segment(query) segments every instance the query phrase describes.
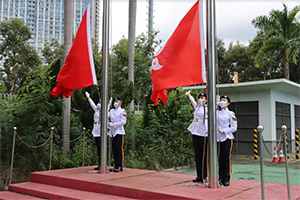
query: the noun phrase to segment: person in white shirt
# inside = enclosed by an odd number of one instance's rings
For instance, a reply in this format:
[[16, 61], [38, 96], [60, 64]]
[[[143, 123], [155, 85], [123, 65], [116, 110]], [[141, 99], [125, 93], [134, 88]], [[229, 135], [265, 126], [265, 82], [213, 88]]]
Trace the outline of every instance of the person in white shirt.
[[230, 104], [230, 98], [225, 95], [220, 97], [219, 108], [217, 111], [217, 125], [218, 129], [217, 133], [217, 137], [219, 157], [219, 181], [222, 185], [227, 186], [231, 185], [230, 184], [231, 172], [231, 155], [233, 143], [234, 136], [233, 133], [237, 131], [237, 119], [234, 112], [231, 111], [227, 108]]
[[108, 118], [110, 119], [109, 125], [110, 129], [108, 135], [113, 138], [112, 141], [112, 147], [115, 165], [114, 168], [109, 169], [110, 172], [122, 172], [123, 170], [124, 158], [124, 148], [123, 150], [125, 132], [124, 125], [126, 124], [127, 118], [126, 112], [125, 109], [121, 108], [122, 103], [122, 99], [119, 97], [117, 97], [113, 105], [115, 109], [111, 109], [108, 114]]
[[197, 177], [192, 181], [195, 182], [199, 182], [203, 183], [206, 180], [207, 176], [207, 121], [207, 101], [206, 94], [204, 93], [200, 93], [198, 97], [198, 104], [190, 93], [190, 91], [189, 90], [186, 94], [191, 102], [191, 103], [195, 110], [194, 113], [194, 117], [193, 121], [188, 128], [192, 135], [193, 144], [194, 148], [195, 155], [196, 167]]
[[93, 169], [95, 170], [99, 170], [100, 162], [101, 149], [100, 145], [101, 139], [100, 134], [101, 126], [100, 128], [101, 120], [100, 122], [101, 110], [101, 104], [100, 99], [96, 106], [95, 104], [91, 98], [90, 99], [90, 94], [87, 92], [85, 92], [85, 94], [87, 98], [90, 105], [94, 111], [94, 121], [92, 133], [94, 138], [95, 138], [96, 147], [97, 147], [98, 162], [98, 166]]

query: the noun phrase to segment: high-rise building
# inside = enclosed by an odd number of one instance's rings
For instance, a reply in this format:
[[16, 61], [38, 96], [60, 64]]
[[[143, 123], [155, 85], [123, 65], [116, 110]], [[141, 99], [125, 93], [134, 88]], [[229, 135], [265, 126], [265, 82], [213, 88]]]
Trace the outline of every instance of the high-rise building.
[[[40, 55], [42, 50], [46, 43], [50, 43], [55, 40], [62, 44], [64, 39], [64, 0], [0, 0], [0, 22], [11, 19], [16, 18], [22, 19], [27, 25], [30, 29], [32, 33], [32, 39], [29, 41], [30, 45], [36, 49]], [[100, 0], [74, 0], [74, 19], [73, 30], [75, 35], [87, 6], [90, 1], [91, 4], [91, 30], [92, 38], [99, 42], [100, 24]]]

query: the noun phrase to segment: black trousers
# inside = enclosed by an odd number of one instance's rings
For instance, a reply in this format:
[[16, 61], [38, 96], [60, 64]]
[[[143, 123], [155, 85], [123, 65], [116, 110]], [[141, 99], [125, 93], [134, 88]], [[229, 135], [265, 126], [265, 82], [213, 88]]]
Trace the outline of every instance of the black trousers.
[[233, 140], [231, 139], [227, 139], [223, 142], [218, 142], [218, 146], [219, 158], [219, 180], [223, 181], [224, 182], [229, 182], [231, 177], [231, 155], [233, 143]]
[[97, 149], [98, 161], [98, 165], [100, 168], [100, 161], [101, 157], [100, 159], [101, 155], [101, 137], [94, 137], [95, 139]]
[[124, 143], [124, 136], [126, 135], [121, 135], [117, 134], [112, 140], [112, 147], [114, 159], [116, 169], [118, 167], [122, 167], [124, 163], [124, 151], [123, 147]]
[[194, 149], [195, 155], [196, 167], [197, 177], [204, 179], [207, 177], [207, 144], [208, 142], [207, 137], [198, 136], [196, 135], [192, 135]]

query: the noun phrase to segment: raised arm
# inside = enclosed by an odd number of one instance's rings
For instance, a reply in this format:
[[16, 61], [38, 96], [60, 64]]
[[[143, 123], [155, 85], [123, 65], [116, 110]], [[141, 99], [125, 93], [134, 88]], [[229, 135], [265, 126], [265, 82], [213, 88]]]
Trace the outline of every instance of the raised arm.
[[95, 112], [97, 107], [90, 97], [90, 94], [87, 92], [85, 92], [85, 94], [87, 98], [90, 105]]
[[186, 93], [186, 97], [187, 95], [189, 99], [190, 100], [192, 105], [194, 108], [195, 110], [197, 105], [197, 104], [195, 100], [191, 94], [190, 95], [190, 90]]

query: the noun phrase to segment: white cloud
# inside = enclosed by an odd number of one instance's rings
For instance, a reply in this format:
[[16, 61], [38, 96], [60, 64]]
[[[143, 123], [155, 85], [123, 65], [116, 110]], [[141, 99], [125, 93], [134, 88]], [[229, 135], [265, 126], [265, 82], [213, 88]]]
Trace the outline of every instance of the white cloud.
[[[272, 9], [279, 10], [283, 9], [282, 1], [278, 0], [232, 0], [216, 0], [217, 33], [218, 37], [224, 40], [227, 47], [230, 41], [234, 42], [239, 41], [244, 44], [248, 44], [249, 41], [255, 37], [257, 31], [251, 23], [254, 18], [261, 15], [268, 15]], [[167, 40], [175, 29], [180, 21], [197, 0], [154, 0], [154, 29], [159, 31], [157, 39]], [[128, 39], [128, 0], [112, 0], [112, 31], [111, 35], [113, 44], [115, 44], [124, 36]], [[137, 11], [136, 32], [136, 36], [142, 33], [147, 33], [148, 29], [147, 12], [148, 14], [148, 2], [145, 0], [137, 0]], [[300, 4], [300, 0], [285, 0], [286, 5], [290, 9]], [[204, 4], [204, 16], [206, 6]]]

